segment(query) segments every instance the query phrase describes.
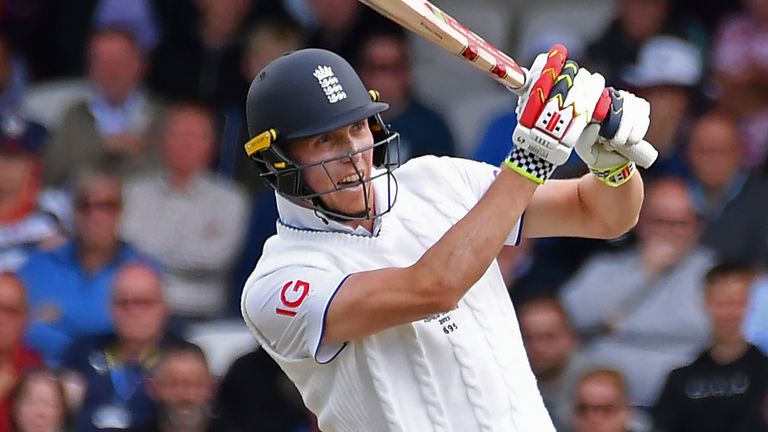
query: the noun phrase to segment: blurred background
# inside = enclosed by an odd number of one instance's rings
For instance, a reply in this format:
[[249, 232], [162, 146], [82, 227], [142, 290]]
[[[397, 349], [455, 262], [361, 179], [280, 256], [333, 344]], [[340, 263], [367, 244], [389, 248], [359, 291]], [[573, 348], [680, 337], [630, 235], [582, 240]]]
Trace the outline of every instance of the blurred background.
[[[275, 232], [275, 196], [261, 184], [241, 146], [248, 139], [244, 107], [249, 82], [271, 59], [304, 46], [335, 50], [354, 64], [367, 86], [378, 90], [391, 108], [382, 116], [401, 136], [401, 159], [430, 154], [470, 158], [498, 165], [510, 150], [516, 97], [471, 66], [400, 29], [354, 0], [0, 0], [0, 432], [117, 430], [315, 431], [314, 420], [281, 370], [256, 345], [240, 318], [239, 295], [268, 237]], [[768, 431], [768, 279], [764, 274], [768, 259], [768, 0], [717, 1], [713, 0], [434, 0], [435, 4], [525, 66], [554, 43], [566, 44], [571, 58], [606, 77], [608, 84], [633, 91], [651, 102], [651, 126], [646, 138], [659, 149], [659, 161], [646, 172], [646, 199], [637, 228], [621, 238], [608, 241], [562, 238], [531, 240], [503, 251], [499, 260], [518, 314], [531, 364], [558, 431]], [[554, 175], [570, 177], [586, 172], [575, 156]]]

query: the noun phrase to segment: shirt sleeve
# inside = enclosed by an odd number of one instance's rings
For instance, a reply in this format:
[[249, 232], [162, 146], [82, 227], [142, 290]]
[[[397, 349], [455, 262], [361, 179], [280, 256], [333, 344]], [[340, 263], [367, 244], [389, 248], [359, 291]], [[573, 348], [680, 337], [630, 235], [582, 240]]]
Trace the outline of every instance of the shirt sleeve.
[[336, 293], [346, 279], [345, 274], [312, 268], [297, 267], [281, 270], [255, 280], [251, 279], [247, 282], [242, 302], [244, 316], [250, 328], [259, 335], [260, 342], [268, 344], [270, 349], [284, 358], [295, 360], [313, 357], [317, 363], [324, 364], [330, 362], [345, 347], [344, 343], [325, 344], [323, 339], [328, 309]]
[[[456, 176], [458, 183], [468, 188], [475, 202], [479, 201], [494, 181], [496, 177], [500, 172], [501, 168], [482, 162], [467, 159], [457, 158], [450, 158], [451, 163], [457, 171], [458, 175]], [[505, 242], [505, 245], [512, 246], [518, 246], [521, 240], [522, 224], [524, 218], [524, 212], [513, 228]], [[509, 192], [514, 194], [514, 191]]]

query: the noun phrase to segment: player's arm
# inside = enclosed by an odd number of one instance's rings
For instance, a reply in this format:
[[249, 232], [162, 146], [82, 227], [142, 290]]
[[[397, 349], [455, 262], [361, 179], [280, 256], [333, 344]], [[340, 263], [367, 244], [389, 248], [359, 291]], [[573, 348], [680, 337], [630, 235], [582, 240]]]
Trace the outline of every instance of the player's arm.
[[628, 182], [617, 188], [607, 186], [590, 173], [578, 179], [564, 180], [552, 180], [539, 188], [526, 211], [526, 218], [523, 230], [523, 237], [578, 237], [610, 239], [618, 237], [632, 228], [636, 224], [643, 197], [643, 181], [637, 172]]
[[[531, 75], [549, 82], [542, 90], [542, 95], [550, 95], [555, 79], [560, 73], [569, 74], [568, 86], [561, 90], [559, 97], [539, 98], [535, 84], [527, 95], [536, 94], [536, 98], [521, 97], [520, 108], [532, 106], [532, 111], [521, 116], [528, 119], [517, 126], [515, 133], [516, 146], [500, 173], [479, 202], [414, 264], [404, 268], [390, 268], [352, 274], [339, 288], [328, 310], [324, 340], [328, 343], [347, 341], [378, 332], [388, 328], [452, 309], [478, 279], [483, 275], [497, 255], [539, 185], [549, 176], [556, 166], [566, 161], [572, 148], [591, 117], [591, 110], [574, 113], [576, 107], [594, 107], [605, 85], [602, 77], [574, 67], [566, 68], [563, 52], [555, 56], [540, 56], [531, 69]], [[539, 130], [548, 126], [545, 106], [569, 112], [567, 132], [558, 138], [546, 136]], [[552, 61], [560, 61], [556, 72], [541, 74]]]
[[588, 166], [591, 172], [579, 179], [548, 182], [536, 192], [526, 213], [526, 222], [523, 228], [523, 237], [534, 237], [573, 236], [599, 238], [616, 238], [632, 228], [636, 224], [643, 198], [643, 183], [633, 161], [619, 153], [632, 155], [638, 152], [626, 151], [628, 146], [638, 145], [647, 131], [649, 124], [650, 106], [646, 101], [627, 92], [611, 89], [608, 117], [601, 125], [591, 124], [586, 127], [575, 147], [577, 153]]
[[325, 328], [324, 343], [336, 343], [351, 340], [381, 331], [388, 328], [452, 309], [471, 286], [481, 277], [500, 250], [529, 201], [538, 184], [508, 169], [503, 169], [481, 200], [414, 264], [403, 268], [388, 268], [351, 274], [338, 290], [329, 308]]

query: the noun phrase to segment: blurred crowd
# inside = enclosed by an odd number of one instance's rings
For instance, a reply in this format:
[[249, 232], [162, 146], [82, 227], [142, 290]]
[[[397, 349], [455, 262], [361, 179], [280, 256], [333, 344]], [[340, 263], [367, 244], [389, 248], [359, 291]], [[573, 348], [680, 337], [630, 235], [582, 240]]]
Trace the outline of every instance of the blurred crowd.
[[[391, 108], [382, 116], [401, 136], [401, 161], [427, 154], [467, 157], [498, 165], [507, 154], [515, 122], [515, 96], [470, 67], [417, 39], [353, 0], [0, 0], [0, 432], [178, 431], [314, 431], [316, 427], [296, 391], [273, 361], [254, 345], [227, 357], [223, 367], [212, 367], [227, 343], [213, 331], [214, 344], [195, 344], [192, 330], [239, 318], [239, 294], [278, 218], [273, 193], [262, 185], [241, 147], [248, 137], [243, 107], [249, 83], [263, 66], [285, 52], [308, 46], [332, 49], [353, 62], [368, 87], [377, 89]], [[651, 125], [647, 138], [659, 149], [659, 161], [644, 173], [647, 195], [636, 229], [612, 241], [576, 239], [529, 239], [502, 252], [499, 261], [517, 311], [531, 365], [558, 432], [768, 431], [768, 16], [768, 0], [717, 1], [671, 0], [434, 0], [438, 5], [525, 64], [555, 41], [566, 44], [571, 58], [651, 102]], [[554, 174], [565, 178], [586, 172], [575, 158]]]

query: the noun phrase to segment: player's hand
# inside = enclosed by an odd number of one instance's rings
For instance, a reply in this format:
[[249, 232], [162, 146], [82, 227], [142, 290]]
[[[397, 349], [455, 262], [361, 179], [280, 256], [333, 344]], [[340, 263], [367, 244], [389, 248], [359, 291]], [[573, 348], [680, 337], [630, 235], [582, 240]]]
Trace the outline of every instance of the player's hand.
[[[593, 122], [585, 128], [576, 145], [576, 152], [596, 177], [611, 186], [618, 186], [629, 180], [636, 170], [635, 162], [647, 167], [655, 160], [656, 151], [643, 139], [649, 127], [650, 105], [645, 100], [625, 91], [608, 88], [604, 92], [595, 111], [595, 117], [604, 117], [600, 123]], [[649, 154], [653, 155], [648, 163]]]
[[538, 55], [529, 72], [528, 84], [520, 97], [517, 108], [518, 124], [513, 133], [513, 142], [515, 147], [505, 162], [511, 169], [538, 183], [543, 183], [552, 173], [556, 167], [566, 162], [583, 131], [592, 119], [592, 115], [604, 88], [605, 80], [601, 75], [591, 73], [574, 62], [566, 59], [567, 51], [562, 45], [556, 45], [547, 53]]

